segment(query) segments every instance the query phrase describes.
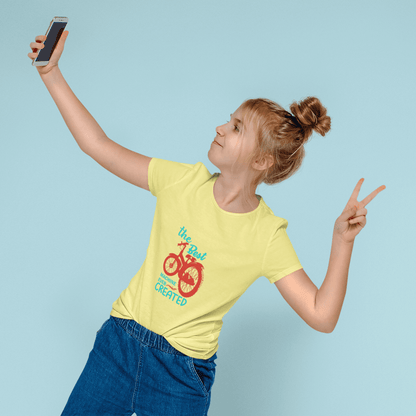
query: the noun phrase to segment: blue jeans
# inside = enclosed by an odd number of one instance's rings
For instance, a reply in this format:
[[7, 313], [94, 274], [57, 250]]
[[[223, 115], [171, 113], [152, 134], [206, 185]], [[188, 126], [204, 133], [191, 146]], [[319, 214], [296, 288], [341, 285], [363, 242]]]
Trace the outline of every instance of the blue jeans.
[[214, 380], [217, 354], [206, 360], [193, 358], [182, 353], [172, 347], [165, 338], [151, 331], [132, 320], [122, 319], [110, 316], [97, 333], [93, 348], [89, 355], [86, 365], [71, 394], [61, 416], [77, 415], [90, 416], [94, 415], [131, 416], [134, 412], [139, 416], [200, 416], [207, 415], [211, 397], [211, 390]]

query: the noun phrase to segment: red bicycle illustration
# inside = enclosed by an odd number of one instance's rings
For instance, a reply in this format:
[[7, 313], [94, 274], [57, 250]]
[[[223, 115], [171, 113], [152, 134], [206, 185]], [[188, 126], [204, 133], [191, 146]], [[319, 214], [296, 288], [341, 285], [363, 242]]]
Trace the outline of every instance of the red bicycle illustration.
[[184, 297], [191, 297], [197, 292], [203, 280], [203, 264], [194, 261], [197, 259], [191, 255], [186, 255], [187, 260], [185, 260], [182, 254], [186, 247], [190, 243], [179, 243], [178, 246], [183, 246], [183, 247], [179, 254], [170, 253], [165, 260], [163, 266], [164, 271], [168, 276], [172, 276], [178, 273], [179, 280], [178, 281], [178, 287], [180, 294]]

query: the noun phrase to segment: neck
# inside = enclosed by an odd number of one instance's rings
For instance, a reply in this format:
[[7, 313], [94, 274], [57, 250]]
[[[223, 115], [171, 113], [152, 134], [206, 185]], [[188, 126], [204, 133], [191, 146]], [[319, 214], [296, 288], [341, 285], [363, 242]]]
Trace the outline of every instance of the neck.
[[247, 193], [247, 189], [235, 179], [225, 178], [221, 173], [216, 180], [214, 186], [214, 195], [217, 202], [220, 207], [226, 210], [236, 212], [249, 212], [255, 209], [259, 204], [259, 200], [255, 195], [256, 188], [252, 187]]

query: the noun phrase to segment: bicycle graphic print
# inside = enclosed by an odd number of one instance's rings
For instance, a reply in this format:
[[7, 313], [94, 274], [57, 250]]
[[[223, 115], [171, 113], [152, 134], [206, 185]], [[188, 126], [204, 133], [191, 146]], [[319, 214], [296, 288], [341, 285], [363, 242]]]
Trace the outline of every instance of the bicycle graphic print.
[[203, 281], [203, 270], [204, 266], [200, 263], [196, 262], [196, 258], [189, 254], [186, 256], [187, 260], [183, 257], [183, 252], [189, 243], [182, 243], [182, 242], [177, 245], [183, 247], [179, 254], [171, 253], [165, 259], [163, 266], [164, 271], [168, 276], [172, 276], [178, 273], [178, 289], [181, 295], [186, 298], [193, 296], [199, 289]]

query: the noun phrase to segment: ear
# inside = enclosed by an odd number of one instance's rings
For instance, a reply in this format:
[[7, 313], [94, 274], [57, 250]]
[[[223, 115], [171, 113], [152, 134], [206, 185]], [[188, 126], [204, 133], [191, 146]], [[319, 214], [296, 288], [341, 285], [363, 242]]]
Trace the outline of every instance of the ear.
[[252, 165], [255, 170], [263, 170], [267, 169], [274, 164], [274, 161], [272, 156], [270, 155], [266, 155], [263, 159], [260, 160], [256, 160]]

